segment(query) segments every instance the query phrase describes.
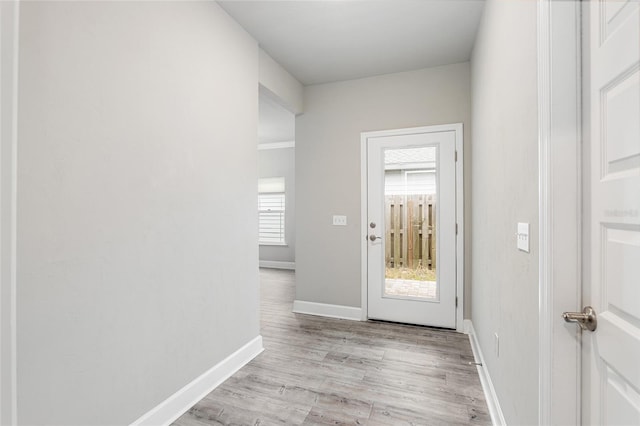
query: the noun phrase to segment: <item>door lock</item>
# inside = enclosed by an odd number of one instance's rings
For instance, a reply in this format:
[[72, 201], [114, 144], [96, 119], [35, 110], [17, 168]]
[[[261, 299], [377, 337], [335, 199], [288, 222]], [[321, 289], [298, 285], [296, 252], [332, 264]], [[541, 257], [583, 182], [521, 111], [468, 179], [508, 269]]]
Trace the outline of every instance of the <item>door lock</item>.
[[561, 315], [566, 322], [573, 322], [577, 323], [584, 330], [595, 331], [597, 327], [597, 318], [595, 310], [590, 306], [585, 306], [582, 312], [565, 312]]

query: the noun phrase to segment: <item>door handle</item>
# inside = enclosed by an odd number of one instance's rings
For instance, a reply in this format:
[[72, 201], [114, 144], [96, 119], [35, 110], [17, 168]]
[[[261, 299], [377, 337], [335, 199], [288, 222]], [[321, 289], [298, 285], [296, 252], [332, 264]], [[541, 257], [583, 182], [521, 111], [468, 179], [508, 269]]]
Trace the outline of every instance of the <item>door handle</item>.
[[561, 315], [566, 322], [572, 322], [577, 323], [584, 330], [595, 331], [597, 327], [597, 318], [595, 310], [590, 306], [585, 306], [582, 312], [565, 312]]
[[375, 241], [378, 239], [382, 239], [383, 238], [379, 236], [375, 236], [374, 234], [371, 234], [369, 237], [370, 241], [374, 242]]

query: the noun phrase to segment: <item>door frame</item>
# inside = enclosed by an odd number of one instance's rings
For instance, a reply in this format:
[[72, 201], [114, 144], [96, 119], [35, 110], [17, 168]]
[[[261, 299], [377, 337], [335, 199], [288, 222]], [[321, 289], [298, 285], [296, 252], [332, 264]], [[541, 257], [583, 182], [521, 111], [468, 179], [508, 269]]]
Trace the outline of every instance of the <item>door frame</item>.
[[561, 2], [550, 0], [537, 0], [538, 66], [539, 206], [539, 393], [538, 403], [539, 424], [581, 424], [581, 334], [575, 324], [565, 324], [561, 317], [562, 311], [580, 311], [582, 307], [582, 181], [583, 143], [582, 120], [582, 91], [581, 0]]
[[362, 232], [361, 247], [361, 321], [368, 321], [368, 278], [367, 257], [368, 247], [367, 243], [368, 231], [367, 225], [368, 217], [368, 174], [367, 141], [369, 137], [398, 136], [414, 134], [453, 131], [455, 136], [456, 162], [455, 166], [456, 188], [456, 220], [458, 232], [456, 236], [456, 295], [457, 299], [456, 312], [456, 331], [463, 332], [464, 301], [464, 184], [463, 123], [454, 123], [450, 124], [426, 126], [408, 128], [361, 132], [361, 139], [361, 221]]
[[17, 164], [18, 85], [18, 64], [19, 20], [20, 4], [19, 0], [0, 2], [0, 94], [0, 168], [0, 321], [0, 424], [17, 424], [17, 365], [16, 282], [16, 248]]

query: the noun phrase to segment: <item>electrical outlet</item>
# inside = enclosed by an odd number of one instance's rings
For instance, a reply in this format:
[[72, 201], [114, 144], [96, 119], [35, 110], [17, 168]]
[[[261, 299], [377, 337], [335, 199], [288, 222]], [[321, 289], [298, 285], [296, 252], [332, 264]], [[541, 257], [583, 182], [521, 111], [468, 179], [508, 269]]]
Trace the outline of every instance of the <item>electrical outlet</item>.
[[497, 332], [495, 333], [494, 334], [494, 346], [495, 354], [496, 358], [499, 358], [499, 336]]
[[347, 224], [347, 216], [341, 215], [333, 215], [333, 225], [336, 226], [346, 226]]

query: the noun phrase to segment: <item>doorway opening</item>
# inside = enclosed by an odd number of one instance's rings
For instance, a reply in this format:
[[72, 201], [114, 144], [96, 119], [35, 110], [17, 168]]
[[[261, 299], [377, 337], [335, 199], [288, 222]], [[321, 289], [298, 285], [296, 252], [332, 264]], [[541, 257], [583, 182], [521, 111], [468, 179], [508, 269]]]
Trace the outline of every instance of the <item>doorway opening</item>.
[[277, 97], [260, 86], [259, 97], [258, 157], [258, 191], [259, 263], [260, 267], [269, 268], [295, 270], [295, 114], [283, 107]]

